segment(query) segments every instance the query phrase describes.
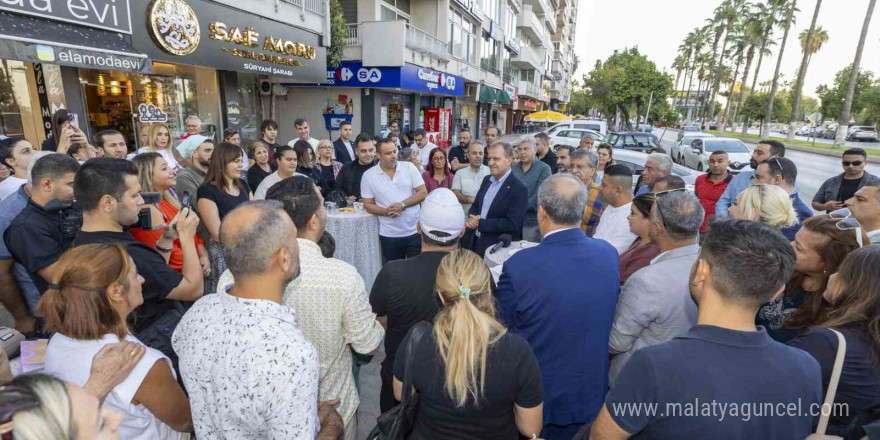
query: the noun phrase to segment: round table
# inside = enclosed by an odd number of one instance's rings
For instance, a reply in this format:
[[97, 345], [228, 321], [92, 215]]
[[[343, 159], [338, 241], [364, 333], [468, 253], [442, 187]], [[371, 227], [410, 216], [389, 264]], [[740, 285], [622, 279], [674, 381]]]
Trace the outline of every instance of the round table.
[[503, 267], [503, 263], [509, 259], [512, 255], [522, 249], [533, 247], [538, 245], [539, 243], [530, 242], [525, 240], [513, 242], [507, 247], [498, 249], [495, 253], [489, 253], [488, 249], [484, 258], [484, 260], [487, 266], [490, 270], [496, 283], [498, 282]]
[[363, 277], [368, 294], [382, 266], [382, 257], [379, 239], [379, 226], [377, 217], [363, 210], [359, 210], [353, 213], [340, 213], [333, 210], [328, 210], [326, 229], [334, 238], [336, 243], [336, 249], [334, 257], [353, 265]]

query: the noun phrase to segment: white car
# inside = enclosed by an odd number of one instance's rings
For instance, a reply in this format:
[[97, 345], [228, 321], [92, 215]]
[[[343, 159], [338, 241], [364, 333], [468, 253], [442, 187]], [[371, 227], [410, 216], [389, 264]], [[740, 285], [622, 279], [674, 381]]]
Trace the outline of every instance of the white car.
[[675, 163], [683, 164], [684, 151], [686, 148], [690, 148], [691, 143], [697, 138], [714, 137], [714, 135], [700, 132], [686, 132], [684, 136], [679, 141], [679, 142], [673, 145], [669, 153]]
[[[646, 162], [649, 155], [641, 152], [629, 150], [619, 149], [615, 148], [612, 153], [614, 161], [618, 164], [624, 165], [630, 168], [634, 175], [634, 188], [645, 167]], [[686, 182], [686, 188], [693, 193], [696, 180], [700, 173], [676, 164], [673, 168], [670, 174], [680, 177]]]
[[548, 133], [552, 147], [560, 145], [568, 145], [576, 148], [579, 146], [581, 138], [585, 136], [591, 137], [596, 145], [604, 141], [605, 137], [595, 130], [567, 128], [561, 127], [552, 129]]
[[559, 128], [564, 128], [583, 129], [596, 131], [606, 137], [608, 133], [607, 121], [599, 119], [574, 119], [576, 120], [561, 122], [551, 127], [548, 131]]
[[727, 153], [730, 162], [729, 169], [730, 172], [737, 173], [750, 164], [751, 152], [743, 142], [738, 139], [732, 138], [715, 137], [711, 138], [698, 138], [692, 141], [690, 148], [684, 148], [683, 166], [702, 172], [708, 170], [708, 159], [713, 151], [723, 151]]

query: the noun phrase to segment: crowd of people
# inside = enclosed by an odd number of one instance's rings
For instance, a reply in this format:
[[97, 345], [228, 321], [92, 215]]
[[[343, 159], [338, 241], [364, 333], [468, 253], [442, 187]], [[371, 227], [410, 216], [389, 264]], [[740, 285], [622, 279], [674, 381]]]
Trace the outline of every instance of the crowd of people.
[[[222, 142], [201, 134], [198, 116], [186, 118], [186, 135], [174, 140], [167, 124], [152, 124], [141, 148], [129, 148], [122, 133], [105, 130], [91, 141], [60, 112], [53, 116], [53, 137], [38, 150], [27, 139], [0, 139], [0, 235], [0, 301], [27, 337], [48, 339], [43, 372], [12, 377], [5, 352], [0, 351], [0, 435], [18, 439], [357, 439], [359, 407], [364, 399], [377, 399], [383, 414], [416, 394], [418, 410], [407, 414], [405, 439], [441, 439], [807, 438], [814, 433], [859, 439], [880, 401], [880, 252], [880, 194], [880, 179], [864, 171], [868, 155], [857, 147], [843, 152], [843, 173], [823, 183], [810, 208], [800, 199], [796, 167], [779, 141], [761, 141], [752, 152], [751, 169], [732, 175], [726, 153], [714, 151], [692, 190], [673, 173], [669, 155], [653, 152], [640, 175], [614, 159], [614, 148], [585, 136], [578, 148], [552, 145], [544, 132], [511, 144], [501, 141], [498, 128], [458, 132], [456, 145], [436, 146], [421, 129], [402, 133], [396, 120], [382, 136], [353, 135], [351, 125], [343, 122], [337, 140], [311, 138], [308, 120], [293, 120], [296, 138], [280, 145], [278, 122], [262, 121], [259, 139], [245, 146], [237, 129], [225, 130]], [[335, 239], [326, 231], [328, 207], [359, 204], [378, 220], [383, 267], [369, 289], [356, 267], [334, 257]], [[375, 357], [381, 358], [379, 397], [360, 394], [357, 371]], [[518, 240], [526, 243], [493, 274], [484, 257]]]

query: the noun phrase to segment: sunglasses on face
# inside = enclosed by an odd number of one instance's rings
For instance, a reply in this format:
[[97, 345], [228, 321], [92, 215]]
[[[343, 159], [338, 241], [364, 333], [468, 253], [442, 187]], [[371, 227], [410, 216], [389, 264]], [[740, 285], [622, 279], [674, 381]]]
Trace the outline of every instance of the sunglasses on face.
[[860, 160], [855, 160], [857, 161], [842, 161], [842, 165], [845, 166], [859, 166], [863, 164], [864, 162]]

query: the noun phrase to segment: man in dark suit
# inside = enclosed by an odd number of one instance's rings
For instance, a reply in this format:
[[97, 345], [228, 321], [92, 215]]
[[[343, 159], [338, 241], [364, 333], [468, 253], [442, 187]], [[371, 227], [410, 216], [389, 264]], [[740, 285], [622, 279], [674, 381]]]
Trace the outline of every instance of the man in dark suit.
[[[543, 238], [540, 245], [519, 251], [505, 262], [496, 291], [499, 313], [511, 333], [521, 336], [529, 342], [540, 364], [545, 393], [544, 406], [544, 429], [541, 437], [551, 440], [571, 439], [581, 426], [594, 420], [602, 407], [607, 389], [609, 368], [608, 345], [619, 289], [618, 257], [616, 249], [604, 241], [586, 237], [579, 227], [587, 201], [587, 188], [576, 176], [557, 174], [544, 181], [538, 191], [538, 225]], [[589, 267], [589, 275], [583, 272]]]
[[345, 165], [357, 159], [355, 147], [350, 139], [352, 132], [352, 128], [351, 123], [345, 121], [340, 124], [340, 137], [333, 142], [336, 161], [337, 161]]
[[488, 164], [491, 174], [485, 177], [469, 211], [468, 229], [473, 230], [474, 239], [471, 249], [483, 257], [486, 249], [499, 242], [501, 234], [509, 234], [513, 241], [521, 240], [523, 224], [528, 206], [528, 190], [524, 183], [510, 172], [511, 165], [513, 161], [513, 148], [508, 144], [500, 141], [491, 144], [487, 150]]

